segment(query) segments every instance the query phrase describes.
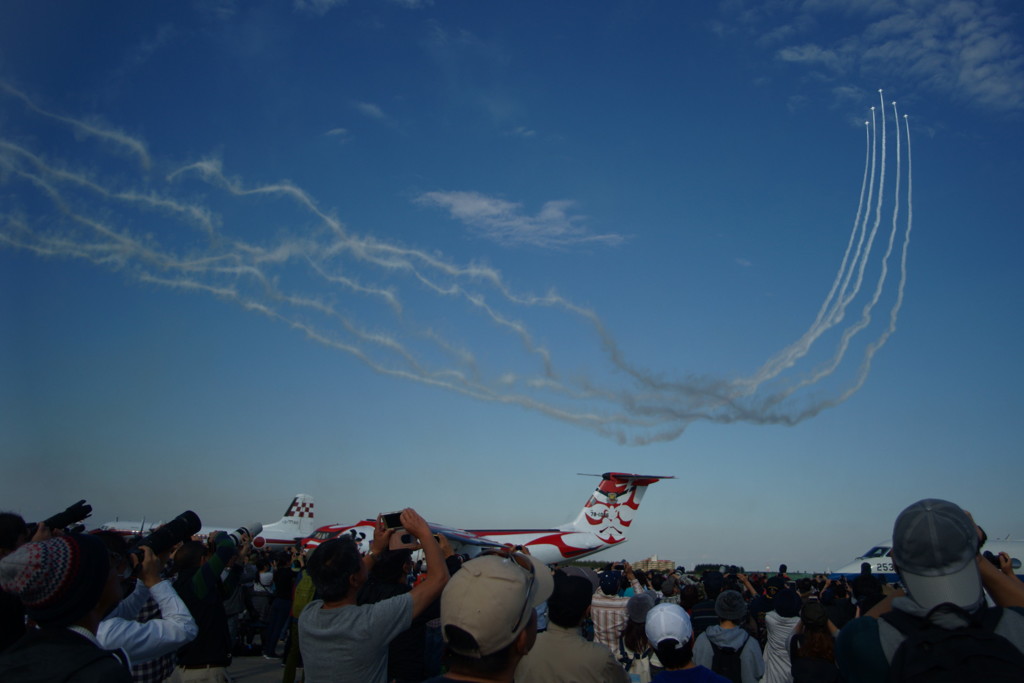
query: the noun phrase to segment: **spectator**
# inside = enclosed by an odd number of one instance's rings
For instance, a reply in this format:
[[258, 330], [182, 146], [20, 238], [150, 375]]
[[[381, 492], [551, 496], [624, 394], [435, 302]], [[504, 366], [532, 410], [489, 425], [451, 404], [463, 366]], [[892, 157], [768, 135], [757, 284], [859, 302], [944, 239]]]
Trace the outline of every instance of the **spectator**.
[[692, 610], [701, 600], [701, 596], [699, 588], [695, 585], [688, 584], [682, 587], [679, 593], [678, 605], [679, 603], [687, 613], [692, 615]]
[[241, 632], [243, 625], [247, 623], [250, 613], [253, 586], [256, 576], [256, 567], [248, 561], [252, 550], [251, 544], [244, 544], [230, 562], [227, 574], [222, 572], [222, 580], [228, 579], [231, 571], [230, 567], [237, 564], [240, 569], [237, 575], [237, 582], [231, 582], [236, 585], [226, 596], [223, 601], [228, 624], [232, 654], [242, 650]]
[[[916, 664], [938, 666], [936, 661], [921, 661], [921, 648], [909, 648], [908, 634], [926, 631], [940, 642], [946, 676], [987, 680], [1019, 680], [1024, 663], [1024, 600], [1020, 600], [1020, 581], [1005, 575], [979, 556], [979, 530], [967, 513], [951, 502], [927, 498], [911, 505], [898, 515], [893, 529], [893, 562], [908, 594], [891, 596], [866, 615], [850, 622], [841, 630], [836, 645], [836, 659], [843, 677], [851, 683], [890, 679], [890, 665], [899, 657], [916, 660]], [[1011, 669], [1000, 678], [998, 673], [976, 675], [984, 666], [1008, 662]], [[983, 587], [988, 590], [999, 608], [987, 608]], [[935, 675], [935, 669], [923, 667], [926, 675]], [[956, 637], [945, 637], [955, 631]]]
[[764, 675], [765, 667], [759, 643], [740, 625], [747, 620], [748, 615], [746, 602], [738, 591], [728, 590], [719, 594], [715, 604], [715, 610], [720, 624], [709, 627], [697, 637], [694, 647], [694, 661], [698, 664], [714, 670], [723, 675], [727, 674], [714, 666], [716, 652], [725, 652], [724, 658], [721, 654], [718, 661], [731, 659], [730, 652], [738, 654], [737, 662], [742, 683], [756, 683]]
[[315, 597], [315, 587], [311, 577], [305, 567], [305, 560], [303, 557], [302, 570], [297, 577], [296, 585], [293, 597], [290, 625], [290, 633], [289, 644], [284, 656], [285, 664], [285, 669], [283, 677], [283, 683], [294, 683], [297, 670], [304, 667], [302, 662], [298, 626], [298, 618], [302, 611]]
[[505, 552], [500, 554], [485, 555], [469, 561], [455, 574], [444, 591], [441, 601], [442, 630], [447, 648], [448, 674], [431, 679], [428, 683], [440, 683], [459, 680], [483, 683], [495, 682], [508, 683], [512, 681], [519, 661], [529, 652], [536, 639], [536, 607], [552, 594], [553, 580], [547, 568], [526, 554]]
[[[179, 650], [178, 664], [172, 678], [176, 681], [227, 681], [225, 668], [230, 664], [232, 645], [223, 597], [231, 592], [240, 578], [241, 567], [234, 567], [229, 571], [228, 581], [222, 583], [221, 575], [236, 553], [235, 541], [226, 533], [219, 532], [211, 538], [211, 548], [198, 541], [186, 541], [174, 554], [173, 561], [177, 574], [173, 585], [198, 625], [199, 632], [196, 638]], [[240, 543], [249, 543], [248, 534], [240, 536]]]
[[[427, 677], [425, 666], [426, 622], [427, 610], [414, 618], [410, 627], [396, 636], [388, 646], [388, 680], [400, 683], [408, 681], [421, 681]], [[406, 577], [412, 566], [411, 556], [412, 551], [408, 549], [384, 550], [372, 569], [367, 581], [359, 591], [356, 603], [360, 605], [375, 603], [411, 591]]]
[[[96, 638], [104, 649], [123, 649], [134, 666], [175, 652], [197, 636], [199, 627], [169, 581], [163, 581], [160, 573], [167, 557], [156, 556], [149, 546], [141, 546], [142, 560], [138, 567], [139, 581], [132, 579], [133, 568], [127, 544], [121, 535], [111, 532], [100, 532], [94, 535], [104, 543], [114, 570], [122, 581], [122, 590], [127, 596], [115, 609], [100, 622]], [[136, 619], [151, 597], [156, 601], [161, 617], [141, 623]]]
[[[591, 616], [593, 620], [595, 641], [603, 644], [611, 650], [617, 647], [618, 637], [627, 618], [626, 608], [629, 598], [618, 596], [621, 580], [622, 572], [615, 570], [603, 572], [600, 576], [600, 590], [595, 592], [592, 601]], [[636, 580], [631, 566], [628, 562], [623, 564], [625, 575], [636, 593], [640, 593], [642, 589]]]
[[284, 553], [279, 553], [274, 561], [273, 582], [273, 597], [270, 608], [267, 628], [261, 639], [263, 647], [263, 658], [272, 659], [276, 657], [277, 646], [281, 635], [288, 623], [290, 618], [294, 586], [294, 573], [292, 567], [292, 558]]
[[856, 616], [856, 608], [850, 599], [848, 588], [845, 580], [828, 581], [821, 595], [821, 602], [825, 607], [829, 621], [833, 623], [837, 629], [841, 629]]
[[632, 680], [641, 683], [648, 683], [652, 676], [652, 669], [660, 669], [660, 662], [655, 661], [653, 650], [647, 638], [645, 628], [647, 615], [656, 603], [655, 593], [645, 592], [631, 598], [627, 605], [627, 621], [620, 635], [617, 654], [621, 663]]
[[[5, 591], [0, 591], [0, 651], [4, 650], [25, 635], [25, 609], [16, 596]], [[0, 560], [28, 542], [28, 527], [22, 516], [9, 512], [0, 513]], [[38, 525], [36, 533], [41, 534], [50, 532], [44, 525]], [[32, 540], [45, 540], [41, 537]]]
[[382, 683], [387, 680], [387, 661], [388, 645], [395, 636], [410, 627], [413, 618], [423, 612], [440, 594], [448, 580], [448, 572], [441, 549], [426, 522], [410, 507], [401, 512], [401, 525], [422, 544], [429, 570], [427, 577], [409, 592], [373, 604], [357, 605], [358, 592], [366, 581], [370, 569], [389, 545], [393, 530], [384, 528], [382, 519], [378, 518], [370, 551], [361, 561], [355, 541], [347, 535], [326, 542], [317, 547], [307, 563], [307, 569], [321, 598], [309, 603], [299, 617], [299, 642], [307, 683], [317, 683], [341, 678], [369, 683]]
[[515, 672], [517, 679], [540, 683], [556, 683], [567, 680], [598, 683], [619, 681], [627, 683], [630, 679], [611, 651], [600, 643], [589, 642], [580, 635], [580, 626], [590, 609], [593, 595], [592, 585], [585, 578], [557, 573], [553, 579], [553, 590], [547, 601], [549, 620], [548, 630], [538, 635], [534, 647], [519, 663]]
[[252, 605], [258, 622], [262, 623], [264, 627], [268, 624], [270, 609], [274, 594], [273, 585], [273, 564], [265, 559], [261, 559], [258, 565], [257, 575], [253, 583], [253, 590], [251, 598]]
[[807, 602], [802, 608], [800, 621], [796, 626], [790, 641], [790, 655], [793, 683], [838, 683], [841, 679], [835, 662], [834, 641], [838, 629], [829, 621], [826, 608], [819, 602]]
[[854, 595], [859, 613], [863, 617], [869, 610], [884, 599], [882, 584], [871, 572], [871, 565], [867, 562], [862, 562], [859, 576], [854, 578], [850, 585]]
[[724, 583], [724, 575], [719, 570], [710, 570], [703, 573], [701, 580], [705, 596], [703, 600], [695, 604], [690, 612], [691, 621], [695, 636], [699, 636], [706, 628], [718, 624], [718, 616], [715, 611], [716, 599], [723, 589]]
[[47, 540], [23, 545], [0, 561], [0, 586], [20, 599], [29, 618], [41, 627], [28, 633], [16, 643], [0, 654], [0, 679], [6, 683], [57, 681], [83, 682], [90, 681], [131, 682], [131, 677], [126, 656], [102, 649], [96, 639], [100, 619], [122, 599], [120, 580], [110, 564], [107, 551], [100, 540], [88, 535], [66, 534]]
[[731, 683], [727, 679], [702, 666], [696, 664], [693, 660], [694, 637], [690, 618], [680, 606], [671, 604], [661, 604], [651, 609], [647, 616], [645, 628], [648, 639], [653, 646], [664, 669], [652, 679], [652, 683]]
[[802, 605], [799, 595], [790, 588], [779, 590], [773, 601], [774, 610], [765, 615], [767, 642], [764, 650], [765, 674], [763, 683], [791, 683], [791, 664], [789, 654], [789, 642], [793, 629], [800, 620], [799, 615]]
[[677, 580], [674, 575], [670, 575], [662, 581], [660, 588], [662, 595], [661, 603], [680, 604], [680, 595]]

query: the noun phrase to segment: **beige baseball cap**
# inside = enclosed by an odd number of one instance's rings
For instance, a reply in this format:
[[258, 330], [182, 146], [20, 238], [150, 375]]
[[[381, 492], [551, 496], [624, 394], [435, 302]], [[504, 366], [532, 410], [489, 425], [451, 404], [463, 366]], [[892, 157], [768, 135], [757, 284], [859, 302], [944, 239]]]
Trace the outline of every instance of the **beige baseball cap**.
[[[466, 562], [451, 578], [445, 588], [441, 600], [441, 625], [445, 640], [451, 649], [464, 656], [477, 658], [492, 654], [509, 645], [530, 622], [530, 612], [549, 597], [553, 589], [553, 579], [548, 568], [530, 556], [520, 553], [513, 553], [508, 556], [496, 555], [485, 555]], [[472, 636], [476, 642], [477, 648], [454, 647], [448, 637], [447, 629], [449, 625], [456, 626]]]

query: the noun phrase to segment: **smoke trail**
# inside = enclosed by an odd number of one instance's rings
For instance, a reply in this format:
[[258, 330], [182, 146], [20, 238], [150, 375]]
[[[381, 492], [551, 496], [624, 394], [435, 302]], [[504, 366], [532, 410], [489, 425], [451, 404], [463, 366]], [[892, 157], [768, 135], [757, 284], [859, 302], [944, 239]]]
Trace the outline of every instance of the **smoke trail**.
[[0, 89], [19, 99], [31, 110], [40, 115], [70, 126], [77, 132], [84, 135], [94, 137], [100, 140], [124, 148], [139, 157], [140, 164], [145, 170], [151, 167], [151, 161], [146, 146], [139, 141], [120, 131], [107, 129], [68, 117], [58, 115], [50, 112], [38, 106], [26, 95], [5, 82], [0, 81]]
[[[874, 108], [865, 132], [864, 170], [854, 219], [838, 269], [814, 319], [804, 333], [745, 378], [678, 376], [641, 367], [630, 359], [597, 313], [552, 291], [542, 294], [516, 291], [496, 268], [478, 263], [459, 264], [430, 252], [350, 232], [331, 208], [287, 179], [261, 185], [226, 173], [220, 160], [208, 157], [159, 173], [133, 174], [123, 168], [108, 178], [98, 171], [81, 139], [55, 160], [19, 141], [0, 137], [0, 180], [19, 201], [0, 208], [0, 245], [44, 256], [83, 260], [123, 274], [131, 280], [213, 297], [288, 326], [315, 342], [354, 358], [379, 374], [443, 389], [478, 400], [518, 406], [595, 432], [623, 443], [642, 444], [675, 439], [694, 421], [795, 424], [847, 399], [864, 384], [873, 357], [894, 331], [903, 300], [912, 216], [909, 125], [905, 124], [907, 217], [902, 247], [900, 280], [887, 327], [866, 347], [851, 380], [838, 378], [856, 337], [871, 325], [873, 311], [885, 294], [890, 259], [900, 227], [902, 164], [898, 118], [894, 192], [886, 195], [887, 138], [884, 101], [878, 126]], [[1, 83], [0, 92], [12, 95], [43, 120], [105, 143], [103, 149], [131, 150], [148, 170], [152, 164], [145, 144], [121, 132], [46, 111], [19, 91]], [[894, 201], [888, 245], [881, 257], [872, 257], [885, 201]], [[844, 323], [847, 309], [859, 299], [867, 272], [880, 272], [856, 322]], [[449, 316], [490, 335], [491, 344], [470, 348], [457, 324], [444, 324]], [[823, 362], [808, 363], [827, 338], [838, 337], [833, 354]], [[828, 377], [840, 383], [821, 397], [808, 394], [811, 388], [822, 389]], [[271, 238], [262, 234], [270, 213], [281, 227]], [[566, 334], [572, 335], [567, 352], [550, 343]], [[435, 317], [422, 312], [439, 308], [446, 314]], [[593, 355], [607, 364], [595, 371]]]

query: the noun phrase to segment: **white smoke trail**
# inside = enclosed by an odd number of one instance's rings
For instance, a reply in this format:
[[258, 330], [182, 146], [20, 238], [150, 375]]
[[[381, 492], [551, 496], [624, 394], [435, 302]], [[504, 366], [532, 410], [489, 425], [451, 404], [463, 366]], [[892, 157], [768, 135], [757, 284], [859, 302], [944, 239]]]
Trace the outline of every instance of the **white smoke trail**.
[[51, 113], [35, 104], [28, 96], [6, 83], [0, 80], [0, 88], [23, 102], [29, 109], [38, 114], [70, 126], [77, 132], [84, 135], [93, 137], [120, 147], [125, 147], [139, 158], [140, 163], [144, 169], [149, 169], [151, 165], [150, 157], [145, 145], [136, 139], [120, 131], [108, 129], [87, 123], [80, 120]]
[[[44, 256], [81, 259], [123, 273], [129, 278], [187, 292], [210, 295], [293, 328], [311, 340], [351, 356], [382, 375], [417, 382], [480, 400], [519, 406], [605, 435], [622, 443], [641, 444], [676, 439], [694, 421], [795, 424], [845, 400], [864, 384], [873, 357], [893, 332], [903, 300], [911, 221], [909, 124], [907, 134], [907, 216], [898, 289], [886, 329], [867, 346], [854, 378], [824, 398], [811, 397], [801, 390], [819, 386], [842, 367], [855, 337], [872, 323], [872, 311], [885, 293], [889, 261], [900, 225], [901, 151], [897, 119], [895, 203], [887, 248], [880, 260], [871, 259], [886, 192], [887, 140], [883, 100], [880, 140], [874, 111], [865, 132], [864, 171], [855, 216], [839, 268], [814, 320], [803, 334], [746, 378], [680, 377], [640, 367], [631, 361], [595, 311], [571, 302], [553, 290], [540, 295], [515, 291], [496, 268], [481, 263], [456, 264], [432, 253], [349, 232], [335, 214], [304, 189], [286, 180], [257, 185], [225, 173], [221, 161], [207, 157], [162, 174], [133, 177], [134, 187], [124, 187], [125, 171], [109, 179], [85, 165], [49, 158], [20, 142], [0, 137], [0, 185], [11, 185], [20, 205], [0, 207], [0, 245]], [[573, 339], [568, 353], [559, 354], [550, 344], [550, 332], [528, 317], [547, 310], [560, 329], [582, 322], [610, 367], [611, 373], [578, 368], [575, 357], [588, 337]], [[46, 111], [6, 84], [0, 90], [20, 99], [29, 111], [55, 123], [134, 152], [148, 169], [151, 164], [145, 143], [124, 134]], [[418, 320], [423, 305], [474, 318], [499, 347], [468, 348], [456, 330]], [[268, 201], [284, 214], [285, 226], [272, 238], [259, 238], [251, 218], [236, 218], [259, 196], [261, 216]], [[857, 321], [844, 325], [846, 310], [858, 299], [869, 267], [881, 271]], [[827, 336], [838, 335], [836, 350], [826, 362], [807, 369], [806, 361]], [[214, 188], [216, 204], [203, 193], [190, 195], [196, 180], [207, 193]], [[302, 229], [311, 218], [319, 225]]]

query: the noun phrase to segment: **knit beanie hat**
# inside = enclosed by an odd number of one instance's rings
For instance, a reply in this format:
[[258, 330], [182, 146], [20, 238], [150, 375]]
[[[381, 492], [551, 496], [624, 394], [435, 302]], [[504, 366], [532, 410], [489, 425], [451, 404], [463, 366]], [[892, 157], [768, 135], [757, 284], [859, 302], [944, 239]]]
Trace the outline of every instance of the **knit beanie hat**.
[[0, 587], [19, 598], [25, 607], [28, 617], [43, 627], [60, 627], [74, 624], [91, 610], [99, 600], [109, 575], [109, 561], [107, 549], [99, 539], [87, 534], [67, 534], [44, 541], [25, 544], [0, 561]]
[[721, 593], [716, 600], [715, 605], [715, 610], [716, 614], [719, 618], [735, 622], [739, 622], [743, 620], [747, 613], [747, 605], [739, 591], [727, 590]]

